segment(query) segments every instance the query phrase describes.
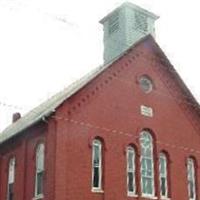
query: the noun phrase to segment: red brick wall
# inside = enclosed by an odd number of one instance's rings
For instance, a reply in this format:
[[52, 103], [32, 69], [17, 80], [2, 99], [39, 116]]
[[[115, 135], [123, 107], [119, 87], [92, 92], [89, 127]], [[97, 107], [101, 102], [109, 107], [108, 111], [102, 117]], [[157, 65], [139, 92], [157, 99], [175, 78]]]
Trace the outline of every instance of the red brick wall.
[[[47, 128], [47, 124], [41, 123], [30, 128], [20, 136], [12, 139], [12, 141], [9, 141], [2, 145], [0, 149], [1, 158], [0, 163], [1, 163], [0, 172], [0, 199], [6, 199], [7, 192], [7, 188], [8, 168], [9, 159], [14, 156], [16, 159], [15, 177], [14, 190], [14, 200], [32, 200], [34, 196], [35, 170], [35, 152], [37, 145], [41, 142], [45, 143], [45, 167], [46, 165], [45, 172], [45, 185], [44, 192], [45, 196], [44, 200], [54, 200], [54, 192], [53, 186], [54, 182], [52, 181], [54, 177], [54, 159], [55, 157], [53, 153], [54, 145], [55, 140], [54, 139], [55, 131], [52, 119]], [[49, 126], [52, 130], [47, 131]], [[47, 171], [50, 176], [47, 177]]]
[[[139, 164], [140, 147], [138, 138], [141, 131], [145, 128], [149, 128], [152, 132], [154, 138], [155, 182], [156, 195], [159, 199], [158, 157], [159, 152], [164, 151], [168, 153], [170, 162], [169, 166], [170, 192], [170, 198], [177, 200], [184, 200], [188, 199], [187, 188], [186, 159], [191, 155], [195, 157], [198, 163], [200, 158], [199, 153], [189, 150], [193, 149], [199, 150], [199, 143], [200, 137], [196, 127], [192, 123], [192, 119], [196, 118], [194, 110], [192, 115], [187, 114], [188, 110], [191, 111], [190, 105], [187, 110], [182, 107], [184, 96], [174, 76], [165, 65], [168, 64], [159, 61], [160, 57], [156, 58], [150, 42], [146, 41], [128, 54], [122, 58], [75, 95], [68, 101], [64, 103], [56, 113], [58, 123], [57, 158], [57, 175], [56, 200], [80, 200], [85, 199], [89, 200], [102, 199], [106, 200], [127, 199], [134, 199], [127, 197], [126, 184], [126, 160], [125, 149], [128, 144], [134, 144], [137, 148], [138, 153], [137, 162], [137, 188], [139, 196], [141, 195], [140, 189], [139, 172], [140, 162]], [[104, 194], [91, 193], [91, 148], [92, 138], [99, 136], [105, 141], [104, 160]], [[146, 95], [140, 88], [138, 84], [138, 78], [144, 74], [150, 75], [155, 85], [154, 91]], [[152, 107], [155, 115], [151, 118], [145, 117], [140, 114], [140, 105], [146, 105]], [[197, 177], [200, 177], [199, 170], [197, 170]], [[190, 149], [182, 149], [187, 146]]]
[[[145, 128], [151, 129], [154, 142], [155, 182], [156, 195], [159, 199], [158, 153], [165, 150], [169, 156], [169, 179], [170, 197], [174, 200], [188, 200], [187, 188], [186, 159], [190, 156], [194, 156], [199, 164], [200, 157], [198, 152], [191, 149], [199, 150], [199, 128], [193, 122], [198, 119], [194, 111], [189, 104], [185, 108], [185, 99], [179, 85], [180, 81], [177, 82], [173, 73], [169, 72], [168, 64], [158, 57], [158, 52], [153, 51], [155, 47], [150, 41], [146, 41], [128, 53], [75, 95], [61, 105], [54, 116], [50, 117], [47, 123], [43, 122], [28, 129], [21, 135], [6, 143], [0, 147], [0, 200], [6, 199], [8, 161], [11, 156], [15, 155], [16, 159], [16, 180], [14, 188], [15, 194], [15, 200], [32, 200], [34, 195], [34, 187], [35, 149], [38, 143], [42, 141], [45, 143], [45, 177], [44, 200], [123, 200], [135, 198], [127, 197], [126, 182], [126, 158], [125, 149], [130, 143], [136, 147], [137, 155], [137, 192], [141, 200], [140, 181], [140, 164], [139, 160], [140, 153], [139, 136], [141, 131]], [[92, 151], [91, 147], [92, 141], [97, 136], [103, 139], [103, 187], [104, 193], [95, 193], [91, 192], [91, 173]], [[145, 94], [140, 88], [138, 84], [138, 78], [144, 74], [150, 75], [155, 85], [154, 89], [150, 94]], [[140, 105], [146, 105], [152, 107], [155, 115], [151, 118], [145, 117], [140, 114]], [[199, 169], [197, 166], [197, 176], [199, 180], [200, 174]]]

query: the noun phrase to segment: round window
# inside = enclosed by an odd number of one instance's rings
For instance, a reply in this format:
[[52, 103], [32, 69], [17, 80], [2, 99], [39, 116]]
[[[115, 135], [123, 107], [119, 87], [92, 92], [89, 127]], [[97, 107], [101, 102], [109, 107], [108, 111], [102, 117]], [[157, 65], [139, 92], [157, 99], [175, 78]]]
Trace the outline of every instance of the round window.
[[139, 83], [142, 90], [146, 93], [147, 93], [151, 92], [153, 88], [153, 84], [151, 79], [146, 76], [141, 76], [143, 77], [140, 77]]

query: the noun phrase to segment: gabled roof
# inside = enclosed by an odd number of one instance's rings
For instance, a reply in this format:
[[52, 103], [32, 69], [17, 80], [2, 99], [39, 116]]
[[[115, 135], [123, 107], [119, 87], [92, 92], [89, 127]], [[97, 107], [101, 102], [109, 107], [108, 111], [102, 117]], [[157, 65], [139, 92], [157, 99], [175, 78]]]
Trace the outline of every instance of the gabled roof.
[[21, 118], [14, 123], [9, 126], [4, 130], [0, 134], [0, 144], [1, 144], [13, 137], [19, 134], [26, 129], [30, 127], [40, 121], [49, 116], [56, 111], [57, 108], [66, 100], [81, 89], [102, 72], [110, 66], [121, 57], [126, 54], [126, 52], [136, 46], [140, 43], [145, 40], [149, 37], [152, 37], [149, 35], [140, 40], [127, 50], [107, 64], [105, 65], [99, 66], [84, 76], [67, 87], [63, 90], [59, 92], [29, 112]]
[[1, 144], [16, 135], [20, 133], [29, 127], [35, 124], [39, 121], [44, 119], [44, 118], [49, 116], [53, 113], [55, 112], [56, 108], [57, 108], [67, 99], [78, 91], [99, 74], [106, 68], [109, 66], [107, 65], [103, 66], [100, 66], [95, 69], [77, 81], [76, 81], [63, 90], [53, 96], [32, 110], [25, 115], [14, 123], [9, 126], [1, 133], [0, 134], [0, 144]]
[[[155, 41], [153, 37], [151, 35], [147, 35], [117, 57], [107, 64], [102, 66], [100, 66], [95, 69], [70, 85], [66, 88], [41, 104], [40, 105], [29, 112], [24, 116], [14, 123], [9, 126], [1, 133], [0, 134], [0, 144], [1, 144], [13, 137], [19, 134], [23, 131], [32, 126], [38, 122], [49, 116], [56, 111], [56, 110], [62, 103], [73, 95], [85, 86], [102, 72], [110, 66], [120, 58], [127, 54], [130, 50], [134, 48], [139, 44], [143, 42], [148, 39], [152, 40], [156, 47], [159, 51], [163, 58], [164, 57], [169, 63], [169, 61], [161, 49]], [[184, 92], [185, 93], [190, 96], [191, 100], [196, 102], [197, 103], [192, 95], [180, 78], [175, 72], [177, 78], [181, 83], [180, 85]]]

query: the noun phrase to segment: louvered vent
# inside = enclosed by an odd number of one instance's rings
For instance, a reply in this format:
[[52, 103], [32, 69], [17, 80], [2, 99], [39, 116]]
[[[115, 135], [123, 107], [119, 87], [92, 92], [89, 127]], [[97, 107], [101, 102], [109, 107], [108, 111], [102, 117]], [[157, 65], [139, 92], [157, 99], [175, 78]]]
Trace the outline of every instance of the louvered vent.
[[109, 34], [111, 34], [118, 31], [119, 29], [119, 15], [117, 11], [115, 14], [114, 12], [114, 14], [109, 20]]
[[135, 12], [135, 24], [134, 29], [137, 29], [141, 31], [146, 32], [148, 31], [148, 28], [147, 15], [146, 15], [141, 12]]
[[155, 20], [159, 18], [152, 13], [140, 7], [129, 2], [125, 2], [120, 6], [103, 18], [100, 22], [104, 27], [104, 63], [108, 63], [120, 55], [127, 50], [131, 46], [139, 40], [149, 34], [151, 34], [153, 37], [155, 33]]

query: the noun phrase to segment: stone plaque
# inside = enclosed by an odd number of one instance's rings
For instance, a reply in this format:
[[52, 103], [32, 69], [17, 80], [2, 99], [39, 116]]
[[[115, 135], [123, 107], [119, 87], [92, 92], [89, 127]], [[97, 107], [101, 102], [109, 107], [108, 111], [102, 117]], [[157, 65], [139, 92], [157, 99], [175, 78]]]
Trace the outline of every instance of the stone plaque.
[[142, 115], [149, 117], [153, 117], [153, 109], [150, 107], [143, 105], [140, 106], [140, 111]]

